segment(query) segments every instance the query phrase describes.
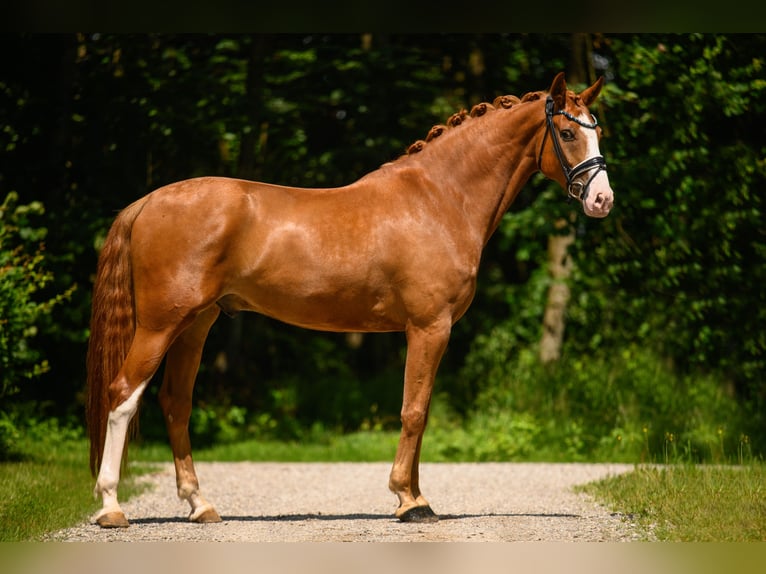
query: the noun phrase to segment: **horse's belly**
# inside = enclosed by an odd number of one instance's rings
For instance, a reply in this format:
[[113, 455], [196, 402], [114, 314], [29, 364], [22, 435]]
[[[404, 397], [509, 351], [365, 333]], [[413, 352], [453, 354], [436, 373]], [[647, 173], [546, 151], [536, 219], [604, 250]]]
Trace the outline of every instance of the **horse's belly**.
[[275, 290], [265, 289], [256, 287], [244, 293], [226, 295], [218, 300], [218, 305], [228, 314], [232, 315], [240, 311], [254, 311], [290, 324], [310, 329], [341, 332], [349, 331], [374, 332], [401, 331], [404, 327], [404, 321], [399, 318], [400, 313], [392, 297], [377, 297], [356, 293], [351, 289], [345, 290], [340, 287], [325, 293], [305, 294], [302, 290], [287, 287]]

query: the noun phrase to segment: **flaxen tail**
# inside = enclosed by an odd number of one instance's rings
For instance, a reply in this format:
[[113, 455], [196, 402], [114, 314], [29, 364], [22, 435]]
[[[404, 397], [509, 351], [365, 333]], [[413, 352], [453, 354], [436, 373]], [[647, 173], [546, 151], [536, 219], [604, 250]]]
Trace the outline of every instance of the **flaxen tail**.
[[103, 454], [110, 403], [108, 391], [110, 384], [118, 373], [127, 354], [135, 332], [135, 317], [130, 245], [132, 226], [147, 201], [148, 196], [131, 204], [118, 215], [108, 234], [100, 254], [93, 292], [89, 342], [87, 356], [87, 387], [86, 416], [90, 442], [90, 467], [94, 477], [99, 469]]

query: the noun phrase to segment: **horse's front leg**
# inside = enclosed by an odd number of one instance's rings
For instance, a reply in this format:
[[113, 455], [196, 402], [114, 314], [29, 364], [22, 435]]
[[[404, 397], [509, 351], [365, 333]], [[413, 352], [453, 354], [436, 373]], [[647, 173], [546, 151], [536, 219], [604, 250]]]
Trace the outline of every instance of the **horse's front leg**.
[[191, 510], [188, 520], [199, 523], [221, 522], [221, 518], [213, 506], [202, 496], [193, 463], [188, 428], [191, 413], [193, 388], [200, 362], [204, 343], [210, 328], [220, 313], [217, 307], [211, 307], [200, 314], [192, 325], [175, 340], [168, 351], [164, 379], [159, 394], [159, 400], [164, 415], [174, 459], [178, 497], [189, 502]]
[[389, 482], [389, 488], [398, 496], [400, 504], [395, 515], [401, 520], [407, 522], [432, 522], [439, 519], [419, 490], [419, 462], [422, 440], [427, 421], [430, 403], [436, 372], [450, 336], [451, 320], [445, 320], [423, 327], [410, 326], [407, 330], [408, 349], [405, 370], [403, 401], [401, 413], [402, 430]]

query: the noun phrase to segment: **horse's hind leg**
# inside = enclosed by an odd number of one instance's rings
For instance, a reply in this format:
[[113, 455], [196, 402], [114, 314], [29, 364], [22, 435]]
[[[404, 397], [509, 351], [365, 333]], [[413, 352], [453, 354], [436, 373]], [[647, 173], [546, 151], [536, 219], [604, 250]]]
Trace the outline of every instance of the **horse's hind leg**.
[[193, 463], [188, 428], [192, 405], [192, 394], [205, 340], [210, 328], [219, 315], [219, 308], [214, 306], [200, 313], [193, 324], [180, 334], [168, 350], [164, 378], [159, 394], [159, 400], [164, 415], [174, 459], [178, 492], [178, 497], [188, 501], [191, 506], [190, 521], [204, 523], [222, 521], [214, 508], [201, 494]]
[[144, 389], [157, 369], [172, 337], [172, 331], [154, 331], [138, 328], [127, 356], [118, 375], [109, 385], [109, 398], [111, 407], [108, 418], [103, 455], [94, 492], [102, 497], [102, 508], [93, 519], [101, 526], [107, 528], [129, 526], [128, 522], [117, 500], [117, 489], [119, 481], [122, 456], [126, 441], [129, 422], [136, 413], [139, 401]]

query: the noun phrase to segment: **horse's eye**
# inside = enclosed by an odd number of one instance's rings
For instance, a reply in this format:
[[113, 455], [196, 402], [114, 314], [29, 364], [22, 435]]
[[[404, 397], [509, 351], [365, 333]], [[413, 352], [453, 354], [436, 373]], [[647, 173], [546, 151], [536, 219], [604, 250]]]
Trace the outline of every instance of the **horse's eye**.
[[575, 137], [574, 132], [570, 129], [564, 129], [560, 131], [561, 135], [561, 136], [564, 141], [571, 141], [575, 139]]

